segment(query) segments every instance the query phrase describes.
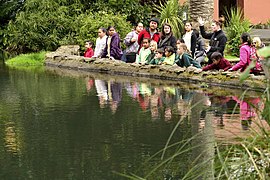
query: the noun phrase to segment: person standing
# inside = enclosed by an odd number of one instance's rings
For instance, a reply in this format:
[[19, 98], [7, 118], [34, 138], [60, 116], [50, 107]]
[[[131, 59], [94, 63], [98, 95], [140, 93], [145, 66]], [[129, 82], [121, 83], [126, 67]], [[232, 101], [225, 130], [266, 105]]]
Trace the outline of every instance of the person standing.
[[136, 58], [136, 55], [139, 49], [138, 38], [139, 33], [143, 30], [143, 25], [142, 23], [138, 23], [135, 29], [136, 30], [134, 30], [127, 34], [125, 38], [124, 37], [124, 42], [127, 48], [126, 47], [125, 53], [126, 61], [127, 63], [131, 63], [135, 62]]
[[224, 57], [224, 52], [227, 40], [227, 38], [225, 34], [222, 30], [222, 25], [225, 19], [221, 18], [217, 21], [218, 20], [213, 20], [211, 25], [212, 33], [206, 33], [205, 30], [204, 25], [205, 21], [200, 17], [199, 16], [198, 21], [200, 25], [200, 30], [202, 37], [206, 39], [210, 39], [209, 45], [207, 49], [206, 48], [206, 52], [208, 59], [208, 64], [212, 64], [213, 63], [211, 59], [211, 57], [212, 53], [217, 51], [220, 52]]
[[158, 44], [158, 48], [162, 48], [164, 51], [166, 47], [169, 46], [173, 47], [174, 52], [175, 54], [177, 49], [176, 44], [177, 40], [175, 36], [173, 36], [173, 34], [172, 29], [170, 24], [166, 23], [164, 23], [162, 27], [162, 30]]
[[106, 45], [106, 41], [107, 37], [106, 32], [108, 31], [104, 28], [99, 28], [98, 33], [98, 38], [96, 40], [96, 45], [94, 53], [94, 56], [92, 56], [97, 58], [101, 57], [103, 51]]
[[187, 46], [187, 47], [191, 54], [194, 59], [194, 55], [196, 47], [197, 38], [195, 33], [193, 32], [192, 27], [192, 23], [187, 21], [185, 24], [185, 33], [182, 38], [183, 38], [184, 41]]
[[120, 44], [120, 38], [118, 33], [116, 32], [114, 27], [113, 26], [109, 26], [107, 30], [108, 32], [108, 36], [106, 40], [106, 45], [101, 56], [101, 58], [109, 58], [113, 60], [118, 59], [116, 60], [121, 60], [122, 54], [123, 54], [122, 51]]
[[157, 18], [153, 17], [154, 18], [151, 18], [150, 22], [149, 27], [146, 28], [142, 30], [138, 36], [138, 43], [140, 46], [139, 51], [143, 44], [142, 43], [142, 42], [144, 38], [150, 38], [152, 40], [156, 41], [158, 44], [159, 38], [160, 40], [160, 35], [157, 28], [158, 28], [159, 20]]

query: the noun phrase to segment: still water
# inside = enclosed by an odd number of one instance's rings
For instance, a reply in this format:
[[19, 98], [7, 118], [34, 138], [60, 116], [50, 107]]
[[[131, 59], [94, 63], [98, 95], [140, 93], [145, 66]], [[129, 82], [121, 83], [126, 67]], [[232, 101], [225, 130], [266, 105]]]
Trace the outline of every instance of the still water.
[[[191, 148], [179, 155], [167, 165], [162, 166], [150, 175], [147, 179], [168, 179], [172, 177], [179, 180], [188, 172], [201, 152], [207, 151], [203, 158], [209, 159], [214, 153], [214, 141], [233, 141], [233, 137], [246, 135], [254, 122], [240, 123], [257, 115], [254, 106], [260, 106], [259, 92], [248, 92], [249, 96], [243, 101], [243, 91], [220, 88], [202, 88], [185, 84], [159, 81], [146, 79], [135, 79], [94, 74], [85, 74], [81, 72], [73, 72], [65, 70], [46, 68], [17, 70], [6, 68], [2, 62], [0, 68], [0, 179], [92, 179], [96, 180], [119, 179], [125, 179], [120, 173], [128, 175], [132, 173], [144, 177], [148, 175], [151, 171], [161, 163], [162, 152], [154, 155], [168, 144], [180, 142], [176, 147]], [[176, 149], [169, 149], [164, 153], [163, 160], [175, 155]], [[255, 105], [250, 107], [246, 101], [250, 101]], [[185, 143], [187, 139], [194, 137], [193, 141]], [[172, 132], [174, 132], [169, 141], [168, 140]], [[197, 137], [195, 137], [198, 133], [202, 133]], [[195, 148], [191, 147], [200, 144]]]

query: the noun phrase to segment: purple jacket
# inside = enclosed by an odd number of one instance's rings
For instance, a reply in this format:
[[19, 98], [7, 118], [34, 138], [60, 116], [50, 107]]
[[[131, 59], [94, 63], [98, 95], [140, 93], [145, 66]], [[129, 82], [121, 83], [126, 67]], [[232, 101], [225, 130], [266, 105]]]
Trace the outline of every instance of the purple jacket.
[[251, 50], [249, 45], [247, 44], [243, 44], [242, 46], [241, 44], [240, 51], [240, 61], [232, 67], [232, 70], [235, 71], [239, 69], [242, 69], [239, 71], [243, 72], [249, 64], [250, 62], [250, 56]]
[[[120, 38], [118, 33], [114, 33], [112, 36], [110, 47], [110, 56], [116, 59], [121, 60], [122, 54], [123, 54], [120, 44]], [[108, 40], [108, 36], [106, 40], [106, 45], [103, 52], [101, 56], [101, 58], [105, 58], [107, 56], [108, 52], [107, 53], [108, 46], [107, 42]]]

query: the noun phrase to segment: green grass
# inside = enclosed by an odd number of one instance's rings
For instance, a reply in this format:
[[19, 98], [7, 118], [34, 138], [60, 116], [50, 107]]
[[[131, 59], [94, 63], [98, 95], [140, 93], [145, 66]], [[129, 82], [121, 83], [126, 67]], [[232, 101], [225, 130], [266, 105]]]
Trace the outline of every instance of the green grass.
[[44, 61], [46, 52], [44, 51], [43, 51], [36, 53], [22, 54], [13, 58], [10, 59], [6, 61], [6, 64], [10, 66], [42, 66], [44, 65]]
[[239, 57], [231, 55], [225, 55], [225, 59], [226, 59], [230, 61], [239, 61]]

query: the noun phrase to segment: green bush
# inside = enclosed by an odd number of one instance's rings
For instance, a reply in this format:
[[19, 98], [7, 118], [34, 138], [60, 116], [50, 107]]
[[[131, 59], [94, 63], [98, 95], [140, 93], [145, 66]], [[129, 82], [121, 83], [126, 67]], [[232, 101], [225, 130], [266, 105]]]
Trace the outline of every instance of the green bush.
[[103, 27], [107, 28], [107, 26], [111, 25], [115, 26], [122, 39], [131, 29], [131, 24], [127, 20], [127, 15], [119, 14], [114, 11], [98, 11], [98, 12], [91, 10], [83, 12], [84, 8], [83, 4], [78, 1], [72, 3], [68, 1], [61, 1], [45, 0], [41, 1], [37, 0], [29, 0], [25, 2], [24, 10], [17, 14], [15, 20], [9, 22], [7, 28], [4, 32], [4, 36], [3, 43], [8, 51], [16, 54], [32, 52], [37, 52], [42, 50], [49, 51], [55, 50], [59, 46], [63, 44], [82, 44], [84, 40], [89, 39], [95, 42], [98, 28]]
[[225, 29], [228, 40], [226, 47], [226, 51], [231, 55], [235, 56], [239, 56], [239, 47], [241, 43], [240, 40], [241, 34], [245, 32], [249, 32], [251, 30], [250, 25], [251, 27], [251, 23], [248, 20], [243, 18], [243, 14], [241, 10], [242, 9], [234, 9], [234, 8], [229, 11], [226, 11], [226, 14], [228, 21], [226, 24], [226, 29]]
[[[98, 29], [101, 27], [107, 28], [109, 26], [114, 26], [116, 30], [119, 34], [121, 39], [123, 39], [126, 35], [128, 33], [132, 30], [132, 27], [130, 23], [126, 21], [127, 16], [125, 15], [119, 14], [115, 14], [112, 12], [105, 12], [100, 11], [95, 13], [89, 12], [85, 13], [78, 16], [75, 22], [77, 29], [76, 27], [75, 33], [77, 34], [76, 38], [76, 42], [77, 42], [82, 45], [86, 39], [91, 41], [95, 43], [97, 36]], [[62, 43], [68, 43], [69, 41], [65, 42]]]

